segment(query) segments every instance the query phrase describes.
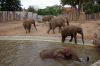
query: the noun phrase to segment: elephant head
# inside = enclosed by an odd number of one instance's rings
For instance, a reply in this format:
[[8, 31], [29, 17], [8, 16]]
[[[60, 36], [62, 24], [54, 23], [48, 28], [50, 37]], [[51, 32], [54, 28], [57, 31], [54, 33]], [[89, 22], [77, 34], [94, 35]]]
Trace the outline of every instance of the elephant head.
[[82, 41], [84, 45], [84, 40], [83, 29], [81, 27], [77, 27], [77, 33], [81, 34], [82, 38]]
[[32, 19], [30, 20], [31, 24], [33, 24], [37, 32], [36, 23], [35, 25], [35, 21], [36, 20]]
[[72, 60], [78, 61], [81, 62], [80, 58], [76, 55], [71, 55]]

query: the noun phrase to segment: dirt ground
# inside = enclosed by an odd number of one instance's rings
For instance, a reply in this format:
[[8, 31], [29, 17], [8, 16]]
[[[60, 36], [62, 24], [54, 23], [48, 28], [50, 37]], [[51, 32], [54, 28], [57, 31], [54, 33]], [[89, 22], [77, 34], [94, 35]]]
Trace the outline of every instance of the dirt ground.
[[[47, 32], [48, 28], [48, 23], [47, 25], [43, 23], [40, 23], [36, 22], [37, 30], [37, 32], [34, 27], [35, 26], [32, 26], [31, 33], [27, 34], [26, 34], [22, 24], [24, 22], [22, 21], [17, 21], [15, 22], [9, 22], [3, 23], [5, 22], [1, 23], [0, 24], [0, 36], [35, 36], [33, 35], [38, 36], [52, 36], [56, 37], [57, 35], [57, 37], [61, 36], [59, 32], [58, 34], [58, 28], [56, 28], [56, 34], [53, 34], [52, 30], [49, 35]], [[85, 39], [92, 39], [93, 38], [93, 34], [95, 33], [97, 28], [100, 28], [100, 21], [88, 21], [86, 22], [80, 23], [70, 22], [71, 25], [76, 25], [82, 27], [83, 29]], [[82, 36], [78, 35], [78, 39], [79, 38]]]

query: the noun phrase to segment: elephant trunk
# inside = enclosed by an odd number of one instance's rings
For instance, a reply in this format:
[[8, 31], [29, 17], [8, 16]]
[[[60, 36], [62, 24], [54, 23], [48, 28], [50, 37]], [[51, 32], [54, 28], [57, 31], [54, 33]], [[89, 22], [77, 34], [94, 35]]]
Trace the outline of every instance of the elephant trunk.
[[84, 36], [82, 31], [81, 37], [82, 35], [82, 41], [84, 45]]

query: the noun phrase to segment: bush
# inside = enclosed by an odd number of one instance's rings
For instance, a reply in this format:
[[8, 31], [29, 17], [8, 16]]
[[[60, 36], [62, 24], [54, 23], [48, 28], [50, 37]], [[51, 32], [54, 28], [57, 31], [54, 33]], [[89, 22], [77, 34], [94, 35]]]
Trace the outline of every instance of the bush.
[[98, 4], [94, 4], [91, 2], [87, 2], [89, 3], [84, 3], [83, 5], [83, 9], [86, 14], [89, 14], [96, 13], [100, 12], [100, 5]]

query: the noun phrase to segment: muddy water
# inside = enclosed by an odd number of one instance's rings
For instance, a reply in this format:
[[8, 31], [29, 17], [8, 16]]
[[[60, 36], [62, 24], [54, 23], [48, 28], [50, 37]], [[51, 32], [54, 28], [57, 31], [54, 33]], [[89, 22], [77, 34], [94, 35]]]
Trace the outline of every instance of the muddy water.
[[[99, 59], [100, 59], [100, 54], [97, 50], [97, 49], [93, 47], [89, 47], [80, 45], [68, 44], [64, 44], [51, 42], [35, 41], [28, 41], [30, 40], [24, 41], [21, 40], [17, 41], [6, 41], [8, 40], [4, 41], [3, 40], [1, 41], [0, 42], [0, 66], [88, 66], [93, 63]], [[51, 48], [59, 47], [63, 46], [64, 46], [72, 48], [74, 51], [75, 49], [75, 51], [82, 60], [83, 58], [83, 62], [81, 62], [70, 60], [55, 60], [51, 59], [41, 60], [40, 56], [39, 55], [40, 51], [44, 49]], [[87, 56], [91, 57], [90, 58], [90, 61], [88, 62], [85, 61]]]

